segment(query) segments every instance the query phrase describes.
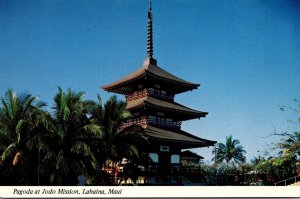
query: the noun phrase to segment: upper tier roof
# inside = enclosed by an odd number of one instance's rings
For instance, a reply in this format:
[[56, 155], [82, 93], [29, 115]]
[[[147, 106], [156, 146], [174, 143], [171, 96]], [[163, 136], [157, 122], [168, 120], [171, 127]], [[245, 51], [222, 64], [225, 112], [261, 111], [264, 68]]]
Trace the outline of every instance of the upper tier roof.
[[196, 89], [201, 85], [189, 82], [178, 77], [166, 71], [155, 64], [156, 62], [157, 61], [153, 62], [150, 60], [146, 59], [144, 65], [140, 68], [134, 72], [127, 76], [117, 81], [107, 85], [100, 87], [103, 89], [107, 91], [127, 95], [133, 92], [133, 87], [136, 86], [136, 81], [144, 79], [151, 80], [152, 80], [157, 83], [164, 83], [164, 85], [168, 87], [169, 91], [173, 92], [175, 94], [191, 90]]

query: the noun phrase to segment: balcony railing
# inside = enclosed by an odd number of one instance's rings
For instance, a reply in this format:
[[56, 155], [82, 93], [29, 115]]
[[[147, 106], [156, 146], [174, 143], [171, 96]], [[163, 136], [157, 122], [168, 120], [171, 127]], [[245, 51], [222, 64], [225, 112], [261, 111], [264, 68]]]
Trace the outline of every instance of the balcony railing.
[[149, 94], [147, 90], [148, 89], [142, 89], [144, 90], [136, 91], [135, 91], [131, 94], [126, 96], [126, 101], [130, 101], [140, 98], [148, 96]]
[[174, 101], [174, 95], [165, 95], [167, 94], [159, 90], [151, 88], [146, 88], [144, 89], [139, 91], [135, 91], [131, 94], [126, 96], [126, 101], [131, 101], [140, 98], [148, 96], [152, 96], [156, 97], [169, 101]]
[[122, 127], [127, 127], [133, 125], [133, 124], [138, 125], [144, 125], [148, 124], [147, 122], [147, 118], [145, 117], [141, 117], [143, 118], [138, 118], [132, 119], [126, 122], [123, 122], [121, 126]]
[[142, 117], [140, 118], [138, 118], [132, 119], [126, 122], [122, 123], [122, 126], [123, 128], [126, 127], [133, 125], [133, 124], [138, 125], [145, 125], [150, 124], [156, 126], [172, 128], [179, 129], [181, 128], [181, 122], [168, 121], [166, 120], [152, 118]]

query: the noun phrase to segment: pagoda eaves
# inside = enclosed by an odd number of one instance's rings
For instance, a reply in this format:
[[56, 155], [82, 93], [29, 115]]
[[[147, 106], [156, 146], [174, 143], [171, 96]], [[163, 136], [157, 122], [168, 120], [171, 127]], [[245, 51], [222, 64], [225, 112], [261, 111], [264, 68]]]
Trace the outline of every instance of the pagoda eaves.
[[[199, 148], [206, 147], [214, 145], [216, 141], [209, 140], [198, 137], [184, 131], [180, 129], [174, 130], [175, 129], [169, 130], [170, 129], [161, 128], [147, 124], [138, 126], [144, 129], [144, 135], [148, 137], [150, 139], [151, 143], [173, 145], [177, 145], [175, 146], [182, 148], [180, 149]], [[123, 127], [124, 132], [131, 133], [127, 131], [133, 127], [129, 125], [128, 129], [124, 128]]]
[[170, 102], [161, 100], [150, 96], [145, 97], [130, 101], [127, 102], [126, 110], [127, 109], [131, 111], [135, 109], [141, 108], [145, 108], [149, 107], [151, 109], [155, 109], [153, 110], [168, 112], [172, 114], [174, 118], [181, 118], [177, 120], [187, 120], [196, 118], [205, 117], [208, 113], [209, 112], [204, 112], [192, 109], [182, 105], [175, 102]]
[[193, 83], [182, 79], [178, 77], [151, 63], [146, 63], [146, 64], [134, 72], [127, 76], [119, 80], [107, 85], [100, 87], [107, 91], [126, 95], [131, 94], [134, 90], [134, 86], [138, 84], [139, 82], [143, 82], [144, 80], [162, 83], [169, 88], [167, 89], [174, 94], [176, 94], [196, 89], [201, 85], [199, 84]]

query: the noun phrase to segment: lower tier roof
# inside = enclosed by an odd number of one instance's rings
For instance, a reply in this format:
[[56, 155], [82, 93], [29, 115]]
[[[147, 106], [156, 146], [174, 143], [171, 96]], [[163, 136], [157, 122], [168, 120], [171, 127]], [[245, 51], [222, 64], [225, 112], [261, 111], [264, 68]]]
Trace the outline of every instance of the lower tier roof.
[[[149, 139], [151, 143], [164, 144], [175, 145], [182, 149], [195, 148], [205, 147], [212, 146], [217, 142], [215, 141], [209, 140], [198, 137], [179, 129], [166, 129], [155, 127], [151, 125], [142, 125], [144, 126], [140, 126], [144, 129], [144, 135]], [[126, 127], [129, 128], [131, 127]], [[124, 130], [127, 128], [123, 129]]]

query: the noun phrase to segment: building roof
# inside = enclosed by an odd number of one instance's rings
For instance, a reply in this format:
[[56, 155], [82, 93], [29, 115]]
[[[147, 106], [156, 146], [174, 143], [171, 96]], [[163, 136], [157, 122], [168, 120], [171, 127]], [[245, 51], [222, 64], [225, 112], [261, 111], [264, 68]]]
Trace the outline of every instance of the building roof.
[[137, 125], [133, 124], [133, 125], [120, 129], [120, 133], [127, 133], [131, 134], [138, 133], [143, 133], [145, 137], [146, 137], [151, 140], [152, 143], [157, 143], [169, 145], [173, 145], [180, 146], [181, 149], [195, 148], [212, 146], [217, 142], [215, 141], [209, 140], [198, 137], [179, 129], [167, 129], [155, 127], [151, 125], [147, 124], [148, 125]]
[[140, 98], [130, 101], [127, 102], [126, 109], [130, 110], [141, 107], [145, 106], [149, 106], [155, 108], [162, 111], [164, 110], [170, 112], [174, 112], [179, 113], [177, 112], [184, 114], [184, 119], [190, 119], [204, 117], [209, 113], [206, 112], [198, 111], [187, 107], [175, 102], [170, 102], [162, 100], [160, 100], [150, 96], [145, 96], [147, 97]]
[[133, 92], [133, 86], [137, 84], [134, 82], [143, 78], [152, 79], [156, 82], [163, 82], [165, 86], [166, 85], [169, 85], [169, 88], [174, 94], [184, 92], [190, 90], [196, 89], [201, 85], [189, 82], [178, 77], [166, 71], [155, 64], [151, 63], [151, 61], [146, 60], [143, 66], [129, 75], [119, 80], [107, 85], [100, 87], [103, 89], [110, 92], [113, 92], [121, 94], [125, 94], [127, 95]]
[[181, 153], [181, 157], [182, 159], [193, 158], [203, 159], [205, 158], [189, 150], [185, 150], [187, 151], [182, 151]]
[[193, 135], [182, 130], [176, 130], [164, 129], [156, 127], [149, 125], [143, 125], [145, 126], [141, 126], [145, 129], [145, 135], [151, 139], [155, 141], [165, 142], [168, 144], [176, 144], [181, 146], [181, 148], [196, 148], [203, 147], [212, 146], [217, 142], [201, 138]]

